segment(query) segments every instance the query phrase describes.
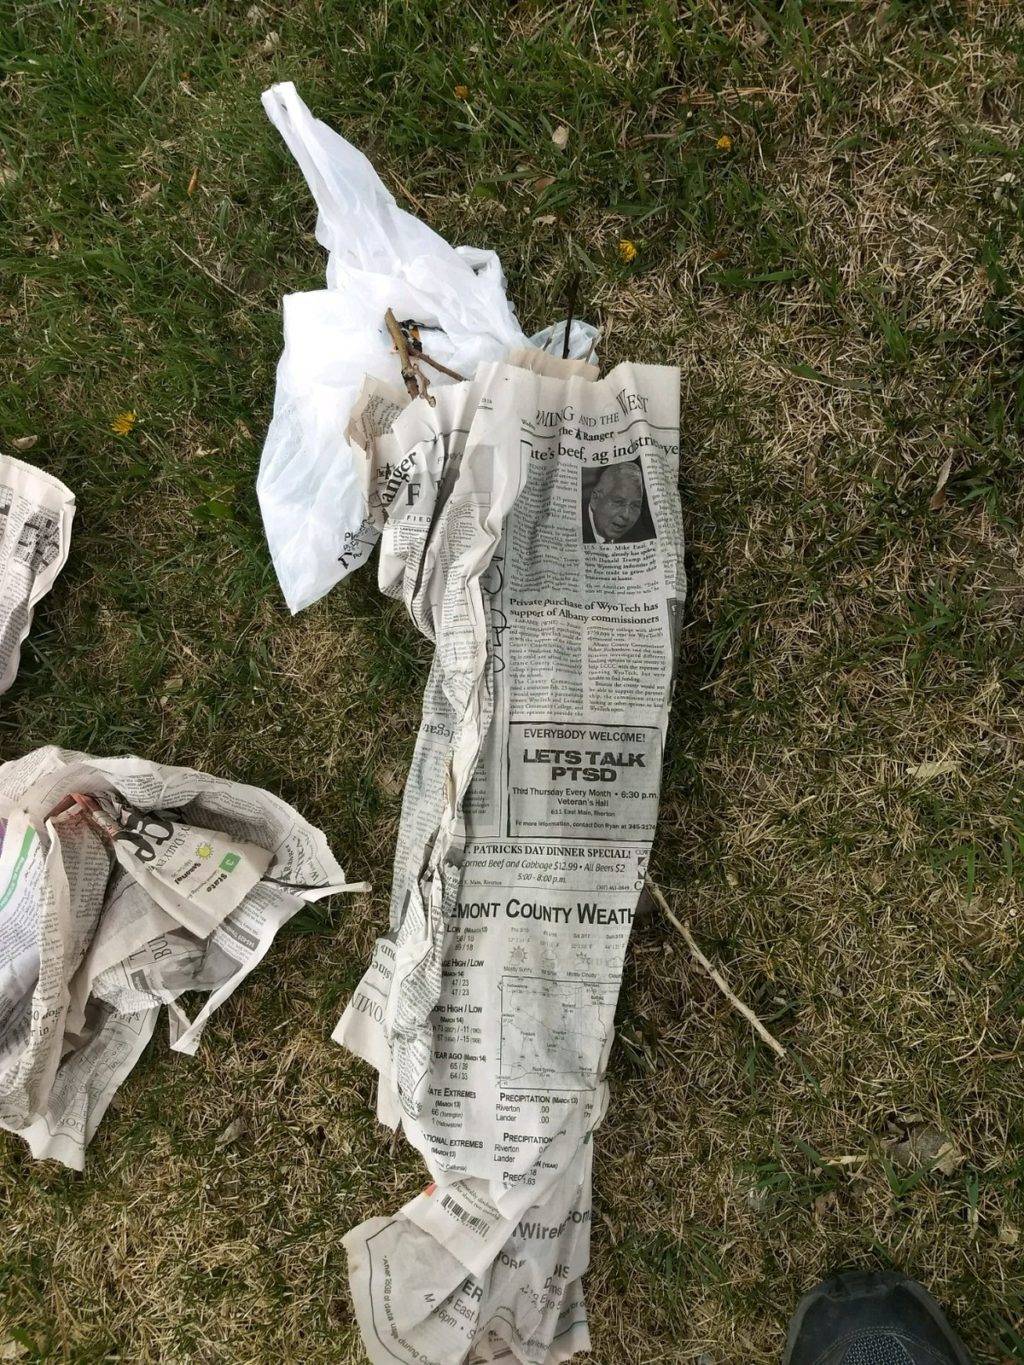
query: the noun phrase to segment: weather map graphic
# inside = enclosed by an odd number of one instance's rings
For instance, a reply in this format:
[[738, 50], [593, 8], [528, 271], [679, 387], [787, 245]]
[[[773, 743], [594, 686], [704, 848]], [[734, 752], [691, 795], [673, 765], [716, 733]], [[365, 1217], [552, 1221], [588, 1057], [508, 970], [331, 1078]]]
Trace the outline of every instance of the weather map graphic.
[[500, 1087], [557, 1091], [593, 1090], [599, 1082], [601, 1066], [611, 1032], [619, 984], [611, 981], [581, 982], [546, 976], [504, 975], [501, 982]]

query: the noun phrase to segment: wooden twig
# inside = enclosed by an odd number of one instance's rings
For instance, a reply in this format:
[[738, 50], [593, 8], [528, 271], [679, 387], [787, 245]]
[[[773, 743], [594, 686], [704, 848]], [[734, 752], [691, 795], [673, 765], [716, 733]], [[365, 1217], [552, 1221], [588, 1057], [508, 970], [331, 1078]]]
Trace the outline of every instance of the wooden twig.
[[411, 398], [417, 398], [420, 394], [420, 387], [417, 372], [412, 364], [405, 336], [392, 310], [388, 308], [385, 314], [385, 321], [387, 329], [394, 343], [399, 356], [402, 377], [408, 392]]
[[464, 381], [465, 377], [427, 354], [421, 344], [417, 325], [411, 321], [399, 323], [390, 307], [385, 314], [386, 326], [398, 352], [403, 380], [411, 397], [422, 397], [433, 407], [436, 401], [430, 392], [427, 377], [422, 373], [421, 364], [426, 364], [456, 381]]
[[660, 888], [648, 877], [646, 881], [647, 888], [664, 915], [685, 940], [694, 958], [707, 973], [728, 1001], [750, 1024], [761, 1039], [781, 1058], [786, 1058], [786, 1049], [773, 1036], [748, 1006], [737, 997], [724, 979], [698, 947], [687, 924], [679, 920], [673, 912]]
[[421, 202], [409, 189], [403, 181], [396, 175], [392, 174], [391, 178], [393, 179], [403, 194], [419, 211], [425, 220], [429, 218], [429, 212]]
[[440, 372], [457, 381], [464, 381], [466, 377], [432, 358], [424, 350], [419, 350], [415, 356], [418, 360], [429, 365]]
[[[748, 87], [731, 87], [716, 91], [698, 91], [688, 92], [681, 89], [676, 96], [682, 103], [697, 107], [707, 106], [724, 101], [731, 101], [759, 96], [768, 96], [774, 98], [799, 98], [799, 91], [767, 87]], [[655, 138], [658, 134], [648, 134], [647, 138]], [[677, 134], [666, 134], [665, 136], [677, 136]]]
[[207, 278], [216, 285], [252, 308], [265, 308], [266, 306], [257, 299], [244, 295], [216, 274], [172, 239], [171, 246]]

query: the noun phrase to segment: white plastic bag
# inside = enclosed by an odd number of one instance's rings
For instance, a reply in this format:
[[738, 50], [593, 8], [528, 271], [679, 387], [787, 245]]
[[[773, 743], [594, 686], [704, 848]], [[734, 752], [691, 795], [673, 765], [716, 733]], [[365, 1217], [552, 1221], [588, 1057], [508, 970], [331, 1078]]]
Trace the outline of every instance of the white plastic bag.
[[[328, 250], [327, 289], [285, 296], [283, 303], [284, 348], [278, 367], [274, 409], [256, 483], [268, 544], [287, 604], [294, 613], [311, 604], [367, 558], [378, 535], [367, 515], [366, 493], [344, 431], [365, 374], [400, 383], [399, 363], [383, 320], [389, 307], [399, 320], [416, 320], [427, 354], [458, 373], [471, 377], [480, 361], [501, 359], [510, 348], [556, 340], [560, 352], [564, 323], [527, 340], [506, 295], [504, 276], [496, 253], [465, 246], [454, 248], [428, 226], [400, 209], [363, 154], [311, 114], [290, 82], [264, 92], [263, 106], [299, 164], [318, 206], [317, 239]], [[577, 359], [592, 351], [598, 332], [578, 321], [571, 328], [569, 354]], [[448, 382], [440, 372], [431, 373], [432, 386]]]

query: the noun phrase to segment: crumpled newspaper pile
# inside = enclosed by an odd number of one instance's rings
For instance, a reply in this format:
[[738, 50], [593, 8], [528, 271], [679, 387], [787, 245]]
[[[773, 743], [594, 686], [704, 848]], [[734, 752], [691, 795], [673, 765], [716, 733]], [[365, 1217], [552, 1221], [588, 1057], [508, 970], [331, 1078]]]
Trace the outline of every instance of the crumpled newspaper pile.
[[[168, 1009], [172, 1049], [193, 1054], [208, 1017], [263, 958], [279, 928], [307, 902], [349, 887], [323, 836], [288, 805], [265, 791], [191, 770], [130, 758], [100, 759], [47, 746], [0, 767], [0, 1066], [0, 1125], [24, 1137], [35, 1157], [52, 1157], [80, 1171], [86, 1147], [115, 1093], [153, 1033], [162, 1006]], [[176, 1002], [184, 992], [206, 992], [209, 999], [190, 1022]]]

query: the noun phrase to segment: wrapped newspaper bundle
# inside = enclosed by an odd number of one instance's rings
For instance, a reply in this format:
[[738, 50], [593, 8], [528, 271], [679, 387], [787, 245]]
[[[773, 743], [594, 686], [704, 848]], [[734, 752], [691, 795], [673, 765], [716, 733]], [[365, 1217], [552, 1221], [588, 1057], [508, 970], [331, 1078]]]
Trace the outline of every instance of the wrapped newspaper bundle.
[[685, 593], [678, 473], [678, 373], [674, 368], [625, 364], [598, 380], [596, 368], [532, 350], [478, 366], [474, 379], [410, 401], [400, 389], [368, 380], [353, 412], [349, 437], [381, 536], [379, 579], [384, 592], [403, 599], [421, 631], [436, 644], [398, 835], [389, 927], [333, 1036], [379, 1071], [378, 1117], [404, 1132], [426, 1161], [433, 1183], [394, 1216], [367, 1221], [345, 1237], [355, 1308], [370, 1361], [442, 1365], [500, 1359], [549, 1365], [590, 1347], [581, 1283], [590, 1255], [592, 1137], [607, 1104], [606, 1072], [624, 955], [654, 836], [679, 613]]
[[[378, 1117], [403, 1131], [422, 1154], [434, 1183], [393, 1217], [370, 1220], [345, 1237], [355, 1307], [370, 1361], [447, 1365], [498, 1359], [550, 1365], [590, 1346], [580, 1280], [589, 1260], [592, 1136], [607, 1106], [605, 1077], [623, 958], [654, 835], [679, 610], [685, 593], [678, 470], [678, 371], [627, 364], [598, 380], [592, 327], [573, 322], [562, 362], [543, 349], [563, 350], [564, 325], [526, 339], [509, 304], [495, 254], [449, 244], [398, 206], [363, 155], [311, 115], [290, 83], [266, 91], [263, 105], [301, 167], [318, 206], [317, 238], [329, 253], [326, 289], [287, 297], [275, 402], [257, 485], [268, 542], [288, 606], [299, 611], [380, 549], [379, 580], [436, 646], [398, 837], [389, 927], [334, 1036], [379, 1071]], [[409, 363], [413, 346], [437, 362], [428, 372]]]
[[[278, 367], [273, 416], [262, 453], [257, 489], [268, 544], [284, 597], [293, 613], [309, 605], [368, 558], [379, 531], [369, 514], [357, 459], [345, 436], [350, 413], [366, 374], [397, 384], [400, 378], [398, 362], [384, 323], [385, 310], [392, 308], [397, 318], [417, 320], [427, 353], [450, 370], [471, 376], [481, 361], [503, 359], [509, 348], [528, 344], [507, 297], [501, 264], [495, 252], [467, 246], [456, 247], [398, 206], [364, 155], [311, 113], [290, 82], [273, 86], [262, 95], [264, 108], [302, 170], [317, 205], [316, 238], [328, 252], [327, 288], [288, 295], [283, 300], [284, 347]], [[569, 331], [569, 354], [582, 357], [594, 346], [595, 328], [577, 321]], [[562, 347], [564, 325], [533, 336], [533, 343]], [[443, 387], [448, 377], [434, 368], [431, 383]]]
[[74, 493], [48, 473], [12, 457], [0, 455], [0, 692], [8, 690], [17, 675], [21, 646], [28, 633], [35, 606], [53, 585], [68, 556], [75, 505]]
[[[86, 1147], [108, 1105], [151, 1037], [162, 1005], [168, 1008], [172, 1049], [194, 1054], [206, 1020], [266, 954], [278, 929], [306, 903], [337, 891], [366, 889], [348, 885], [323, 836], [283, 801], [259, 789], [182, 768], [131, 758], [102, 759], [47, 746], [0, 767], [0, 1125], [25, 1138], [35, 1158], [50, 1157], [81, 1171]], [[175, 1002], [186, 991], [208, 992], [208, 1000], [192, 1022]]]

